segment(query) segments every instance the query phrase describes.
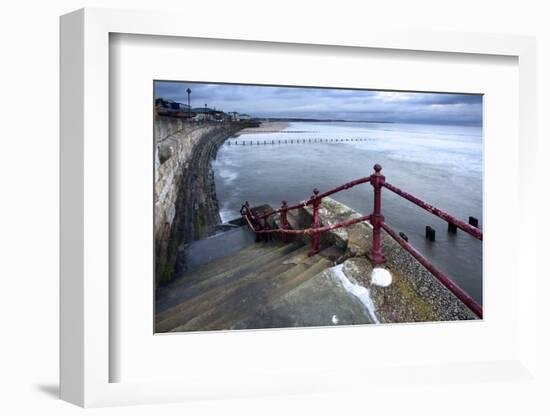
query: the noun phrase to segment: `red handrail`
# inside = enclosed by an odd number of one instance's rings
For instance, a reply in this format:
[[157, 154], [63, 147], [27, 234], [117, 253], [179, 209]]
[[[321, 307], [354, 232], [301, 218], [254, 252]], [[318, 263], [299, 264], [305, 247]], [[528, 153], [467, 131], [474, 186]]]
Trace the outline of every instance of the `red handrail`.
[[305, 229], [293, 230], [295, 229], [283, 229], [273, 228], [261, 230], [256, 231], [253, 225], [247, 216], [245, 220], [249, 228], [254, 232], [260, 234], [264, 234], [279, 233], [285, 235], [311, 235], [315, 234], [349, 226], [361, 222], [370, 221], [371, 215], [366, 215], [354, 219], [345, 221], [322, 227], [313, 227]]
[[[275, 214], [283, 212], [283, 210], [289, 211], [305, 207], [305, 206], [310, 205], [316, 200], [321, 200], [326, 197], [338, 192], [349, 189], [360, 184], [366, 183], [370, 181], [372, 177], [365, 177], [352, 181], [348, 182], [324, 193], [319, 195], [314, 195], [307, 200], [295, 205], [291, 206], [284, 207], [284, 206], [279, 209], [270, 212], [259, 217], [261, 220], [265, 217], [269, 217]], [[285, 205], [287, 201], [283, 201], [283, 205]]]
[[[381, 230], [383, 229], [430, 272], [459, 299], [480, 318], [482, 318], [482, 307], [478, 304], [465, 292], [434, 266], [384, 222], [384, 217], [381, 212], [381, 189], [384, 187], [478, 239], [483, 240], [483, 234], [481, 230], [468, 224], [404, 191], [386, 182], [384, 177], [381, 173], [382, 167], [376, 164], [372, 175], [349, 182], [321, 194], [317, 188], [313, 189], [314, 194], [308, 200], [293, 206], [288, 206], [284, 200], [281, 208], [270, 212], [264, 211], [263, 215], [259, 215], [251, 210], [247, 200], [240, 210], [244, 222], [256, 234], [256, 241], [260, 241], [262, 234], [267, 242], [269, 234], [278, 233], [283, 235], [283, 243], [287, 243], [287, 235], [311, 235], [312, 245], [311, 256], [319, 252], [319, 245], [320, 233], [352, 225], [360, 222], [369, 221], [373, 229], [371, 250], [366, 254], [370, 261], [375, 265], [385, 262], [386, 258], [383, 254], [381, 248]], [[374, 204], [372, 214], [341, 222], [328, 226], [320, 227], [318, 217], [319, 207], [322, 199], [333, 194], [367, 182], [372, 184], [374, 192]], [[288, 230], [287, 211], [313, 205], [313, 219], [311, 228], [299, 230]], [[276, 213], [281, 213], [282, 228], [270, 228], [267, 219]]]
[[391, 227], [384, 223], [381, 227], [420, 263], [429, 271], [460, 300], [479, 317], [482, 318], [482, 307], [471, 297], [444, 274], [436, 268], [411, 245], [397, 234]]

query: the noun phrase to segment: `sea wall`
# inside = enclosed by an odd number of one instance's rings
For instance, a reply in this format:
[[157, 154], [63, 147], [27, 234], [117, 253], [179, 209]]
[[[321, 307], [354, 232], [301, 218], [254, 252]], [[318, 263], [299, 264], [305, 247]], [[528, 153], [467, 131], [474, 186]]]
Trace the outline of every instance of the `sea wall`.
[[210, 123], [200, 124], [186, 123], [177, 118], [156, 116], [154, 133], [155, 145], [155, 186], [154, 190], [155, 212], [154, 224], [155, 252], [155, 279], [157, 284], [171, 279], [177, 271], [178, 257], [182, 256], [183, 245], [187, 242], [203, 238], [211, 234], [216, 225], [220, 223], [219, 210], [216, 195], [211, 162], [216, 156], [219, 146], [229, 137], [244, 127], [241, 123]]
[[[338, 229], [323, 233], [321, 239], [322, 244], [333, 244], [345, 250], [345, 255], [337, 262], [343, 265], [342, 271], [351, 282], [364, 286], [368, 291], [377, 320], [382, 323], [392, 323], [438, 321], [469, 320], [478, 318], [459, 299], [442, 284], [411, 255], [396, 242], [383, 230], [381, 237], [382, 251], [388, 261], [376, 267], [389, 271], [391, 276], [391, 284], [382, 286], [373, 280], [373, 267], [366, 257], [366, 253], [371, 249], [372, 237], [372, 227], [367, 223], [362, 222], [352, 226]], [[345, 205], [330, 198], [324, 198], [319, 208], [319, 219], [322, 227], [344, 221], [362, 216]], [[288, 215], [291, 227], [297, 229], [310, 227], [312, 220], [312, 209], [308, 206]]]

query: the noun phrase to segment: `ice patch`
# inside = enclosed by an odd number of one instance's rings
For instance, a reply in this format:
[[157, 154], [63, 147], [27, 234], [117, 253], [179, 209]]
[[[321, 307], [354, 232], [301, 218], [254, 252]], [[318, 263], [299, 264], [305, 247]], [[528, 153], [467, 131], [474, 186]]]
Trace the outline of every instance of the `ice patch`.
[[388, 287], [392, 282], [392, 277], [391, 273], [387, 270], [382, 268], [374, 268], [371, 275], [372, 281], [371, 279], [372, 284], [382, 287]]
[[343, 271], [343, 264], [340, 264], [329, 269], [339, 280], [342, 284], [345, 290], [353, 295], [359, 299], [363, 304], [376, 325], [380, 323], [375, 313], [375, 308], [373, 303], [368, 289], [358, 284], [351, 282], [348, 278]]

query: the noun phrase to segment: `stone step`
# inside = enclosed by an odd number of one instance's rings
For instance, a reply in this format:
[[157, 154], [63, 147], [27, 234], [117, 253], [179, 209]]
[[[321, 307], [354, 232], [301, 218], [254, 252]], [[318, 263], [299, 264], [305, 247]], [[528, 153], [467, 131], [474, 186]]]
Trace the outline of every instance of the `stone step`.
[[222, 285], [227, 285], [234, 281], [250, 274], [258, 273], [264, 269], [273, 270], [288, 269], [290, 263], [294, 263], [307, 258], [308, 247], [296, 245], [287, 245], [269, 251], [248, 262], [241, 264], [238, 257], [230, 260], [234, 267], [228, 267], [217, 274], [204, 276], [203, 278], [189, 280], [189, 283], [175, 288], [158, 301], [156, 310], [158, 318], [162, 320], [168, 310], [193, 298], [197, 297]]
[[243, 267], [239, 267], [235, 269], [230, 269], [219, 276], [211, 276], [210, 282], [205, 282], [204, 286], [186, 287], [173, 296], [172, 300], [165, 300], [164, 305], [171, 303], [175, 304], [168, 309], [158, 311], [156, 317], [157, 331], [162, 332], [186, 322], [201, 311], [225, 296], [236, 291], [239, 287], [249, 281], [263, 277], [263, 272], [272, 273], [276, 270], [292, 268], [300, 255], [306, 260], [308, 248], [290, 244], [259, 258]]
[[[283, 244], [279, 242], [272, 243], [256, 243], [243, 249], [236, 253], [217, 259], [210, 263], [196, 270], [184, 273], [181, 277], [169, 283], [158, 288], [157, 293], [157, 298], [161, 298], [167, 293], [172, 292], [176, 287], [190, 285], [193, 281], [197, 281], [215, 275], [232, 268], [236, 265], [244, 265], [255, 260], [260, 256], [267, 255], [276, 250], [287, 250]], [[297, 248], [294, 245], [292, 249]]]
[[[185, 280], [185, 275], [191, 272], [200, 272], [202, 273], [212, 271], [221, 267], [225, 266], [228, 258], [233, 258], [236, 253], [233, 253], [228, 255], [220, 257], [210, 262], [192, 270], [188, 270], [181, 275]], [[274, 247], [279, 247], [282, 245], [277, 242], [271, 243], [272, 242], [263, 244], [254, 243], [239, 250], [238, 252], [240, 256], [244, 257], [248, 256], [248, 258], [256, 256], [255, 254], [266, 249], [270, 249]], [[183, 278], [179, 278], [171, 284], [180, 284]]]
[[216, 267], [206, 267], [202, 269], [191, 272], [187, 278], [187, 283], [183, 283], [184, 286], [188, 286], [204, 280], [210, 277], [224, 272], [228, 270], [237, 270], [241, 268], [248, 267], [258, 262], [265, 261], [282, 256], [286, 255], [303, 246], [301, 243], [291, 244], [286, 245], [279, 242], [272, 242], [266, 243], [258, 241], [252, 251], [239, 252], [232, 256], [225, 257]]
[[340, 280], [331, 269], [327, 268], [271, 302], [267, 303], [254, 313], [247, 316], [232, 326], [232, 329], [255, 329], [301, 327], [313, 327], [341, 325], [371, 324], [375, 322], [366, 307], [359, 298], [348, 291], [343, 285]]
[[172, 332], [191, 331], [224, 330], [231, 329], [239, 322], [247, 317], [256, 313], [266, 304], [273, 301], [320, 272], [331, 266], [332, 262], [318, 255], [311, 258], [309, 262], [296, 265], [284, 273], [276, 274], [268, 277], [262, 276], [258, 279], [241, 286], [240, 290], [222, 298], [207, 310], [184, 324], [173, 328]]
[[[272, 317], [263, 313], [266, 306], [276, 302], [281, 298], [305, 285], [332, 266], [332, 262], [325, 258], [319, 258], [318, 261], [291, 279], [287, 280], [284, 284], [271, 293], [271, 297], [264, 299], [263, 303], [252, 310], [249, 308], [233, 315], [229, 328], [225, 328], [218, 322], [205, 330], [228, 329], [258, 329], [274, 327], [270, 323]], [[293, 327], [298, 326], [291, 310], [284, 310], [288, 323], [287, 327]]]
[[184, 254], [187, 271], [190, 271], [211, 263], [217, 259], [231, 255], [245, 248], [254, 244], [255, 238], [254, 234], [247, 228], [243, 227], [236, 227], [219, 233], [205, 239], [195, 241], [191, 243], [184, 245]]
[[[233, 316], [235, 322], [244, 314], [249, 313], [254, 306], [244, 301], [246, 299], [257, 298], [264, 302], [269, 298], [277, 297], [304, 281], [300, 279], [308, 278], [333, 264], [326, 256], [327, 253], [333, 254], [332, 249], [326, 249], [313, 257], [308, 257], [309, 247], [305, 246], [298, 252], [289, 254], [281, 263], [291, 264], [291, 268], [286, 270], [273, 264], [268, 265], [262, 270], [253, 271], [250, 275], [242, 277], [231, 290], [217, 292], [218, 297], [213, 296], [209, 297], [210, 302], [199, 306], [196, 301], [189, 305], [182, 306], [180, 311], [185, 309], [185, 314], [177, 313], [177, 318], [173, 315], [170, 324], [179, 321], [183, 323], [176, 327], [178, 331], [189, 330], [207, 330], [200, 325], [206, 325], [203, 321], [199, 321], [199, 317], [204, 320], [218, 309], [222, 315], [228, 315], [224, 325], [228, 322], [229, 316]], [[166, 327], [167, 322], [163, 321], [159, 328], [161, 329]], [[311, 268], [311, 273], [303, 273]], [[261, 293], [265, 294], [262, 299]], [[240, 313], [235, 317], [236, 312]], [[234, 313], [230, 311], [234, 309]]]

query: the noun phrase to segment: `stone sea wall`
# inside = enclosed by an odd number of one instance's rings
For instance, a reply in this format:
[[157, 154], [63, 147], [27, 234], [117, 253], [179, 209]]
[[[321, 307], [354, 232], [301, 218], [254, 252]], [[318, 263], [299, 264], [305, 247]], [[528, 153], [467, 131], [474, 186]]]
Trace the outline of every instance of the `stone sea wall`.
[[241, 123], [212, 123], [200, 124], [186, 123], [176, 118], [156, 116], [154, 133], [155, 143], [155, 186], [154, 190], [155, 212], [154, 226], [155, 250], [155, 279], [157, 284], [171, 279], [177, 271], [178, 256], [182, 256], [182, 246], [187, 242], [203, 238], [211, 234], [220, 221], [218, 204], [216, 196], [211, 162], [216, 156], [219, 146], [229, 137], [244, 127]]

